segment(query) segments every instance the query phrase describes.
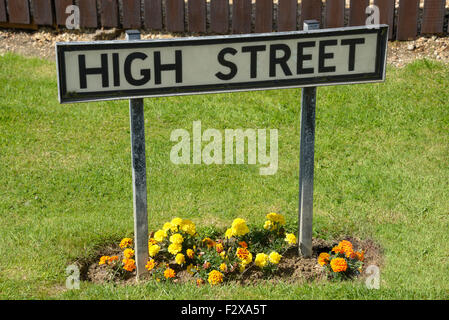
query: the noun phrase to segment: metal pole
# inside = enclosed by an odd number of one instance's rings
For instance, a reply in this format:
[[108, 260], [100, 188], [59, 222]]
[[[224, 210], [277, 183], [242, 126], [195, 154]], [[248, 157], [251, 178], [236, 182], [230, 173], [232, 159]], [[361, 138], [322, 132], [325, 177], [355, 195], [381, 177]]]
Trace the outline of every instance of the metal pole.
[[[133, 196], [135, 245], [134, 244], [137, 272], [137, 281], [146, 270], [145, 266], [148, 260], [148, 225], [147, 202], [146, 171], [145, 141], [144, 104], [142, 98], [129, 100], [130, 116], [131, 147], [132, 163]], [[126, 33], [126, 40], [140, 40], [140, 32], [137, 30], [128, 30]]]
[[[316, 87], [302, 88], [301, 105], [301, 125], [300, 148], [300, 162], [299, 185], [299, 253], [308, 258], [312, 256], [312, 237], [313, 215], [313, 188], [314, 166], [315, 120], [316, 96]], [[315, 20], [304, 20], [304, 30], [315, 30], [320, 28], [319, 22]]]

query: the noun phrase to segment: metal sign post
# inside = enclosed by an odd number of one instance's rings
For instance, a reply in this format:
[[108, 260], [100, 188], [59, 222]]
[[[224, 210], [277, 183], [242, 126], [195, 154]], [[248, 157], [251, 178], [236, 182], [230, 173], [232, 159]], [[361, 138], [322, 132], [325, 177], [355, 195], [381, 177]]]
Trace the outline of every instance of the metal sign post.
[[[129, 99], [130, 121], [131, 149], [132, 161], [133, 200], [134, 215], [135, 253], [137, 272], [137, 280], [146, 271], [145, 266], [148, 260], [148, 225], [147, 202], [146, 169], [145, 142], [144, 104], [143, 98]], [[136, 30], [130, 30], [126, 32], [126, 40], [140, 40], [140, 32]]]
[[[313, 189], [314, 167], [315, 121], [316, 95], [316, 87], [306, 87], [301, 89], [302, 93], [301, 99], [300, 150], [299, 196], [299, 253], [308, 258], [312, 256], [312, 237], [313, 215]], [[304, 23], [304, 30], [314, 30], [319, 29], [319, 22], [315, 20], [306, 20]]]

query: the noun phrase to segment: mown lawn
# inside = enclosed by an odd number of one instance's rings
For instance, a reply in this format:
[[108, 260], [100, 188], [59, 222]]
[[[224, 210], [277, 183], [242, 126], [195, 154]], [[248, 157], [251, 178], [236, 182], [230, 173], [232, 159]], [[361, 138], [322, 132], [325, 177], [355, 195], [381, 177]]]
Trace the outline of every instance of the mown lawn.
[[[128, 101], [60, 105], [57, 100], [56, 68], [54, 63], [7, 54], [0, 58], [0, 298], [5, 299], [254, 299], [380, 299], [449, 299], [449, 66], [427, 61], [418, 61], [402, 69], [388, 68], [386, 84], [327, 87], [318, 88], [315, 170], [314, 232], [316, 237], [329, 238], [347, 235], [373, 239], [384, 248], [380, 290], [368, 290], [363, 281], [336, 283], [329, 282], [249, 286], [245, 287], [229, 284], [218, 287], [152, 283], [124, 286], [81, 283], [81, 290], [65, 289], [66, 267], [78, 258], [91, 256], [102, 246], [133, 234], [133, 224]], [[290, 226], [295, 226], [297, 219], [300, 98], [300, 89], [145, 99], [149, 213], [151, 230], [175, 216], [192, 219], [199, 227], [227, 227], [235, 217], [245, 218], [252, 224], [261, 224], [266, 213], [276, 211], [284, 214]], [[194, 120], [201, 120], [203, 129], [250, 128], [279, 130], [279, 170], [272, 176], [259, 176], [259, 165], [175, 165], [169, 159], [171, 147], [170, 132], [181, 127], [191, 132]]]

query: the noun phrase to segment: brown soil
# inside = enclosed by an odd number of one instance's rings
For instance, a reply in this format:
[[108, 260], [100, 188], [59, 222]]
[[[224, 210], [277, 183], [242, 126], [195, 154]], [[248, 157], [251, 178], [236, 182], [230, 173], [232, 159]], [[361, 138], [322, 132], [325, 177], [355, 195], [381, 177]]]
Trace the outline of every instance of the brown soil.
[[[326, 280], [326, 275], [324, 270], [317, 262], [317, 257], [322, 252], [329, 252], [340, 240], [348, 240], [352, 242], [356, 250], [365, 250], [364, 268], [370, 265], [374, 265], [381, 267], [383, 260], [381, 247], [371, 239], [363, 240], [351, 237], [344, 237], [333, 241], [328, 241], [321, 239], [313, 239], [313, 253], [312, 258], [303, 258], [298, 255], [298, 247], [291, 247], [285, 252], [276, 272], [268, 279], [261, 270], [254, 265], [248, 268], [235, 281], [243, 285], [251, 285], [263, 282], [275, 283], [280, 281], [289, 283], [293, 283]], [[105, 247], [99, 250], [102, 253], [86, 259], [77, 260], [76, 264], [80, 267], [81, 277], [82, 280], [89, 281], [96, 283], [102, 283], [110, 281], [120, 284], [135, 283], [135, 272], [131, 273], [124, 279], [117, 278], [112, 279], [107, 271], [107, 267], [99, 265], [98, 262], [101, 255], [117, 255], [122, 259], [122, 251], [117, 245]], [[176, 282], [190, 282], [194, 284], [195, 280], [186, 270], [180, 270], [178, 265], [174, 264], [169, 264], [177, 273]]]

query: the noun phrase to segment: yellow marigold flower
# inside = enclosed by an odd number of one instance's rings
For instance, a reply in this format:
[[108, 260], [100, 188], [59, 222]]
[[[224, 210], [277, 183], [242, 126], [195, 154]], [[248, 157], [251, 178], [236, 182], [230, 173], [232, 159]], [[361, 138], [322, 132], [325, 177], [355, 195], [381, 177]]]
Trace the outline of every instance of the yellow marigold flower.
[[287, 234], [286, 235], [285, 241], [289, 244], [292, 245], [296, 244], [297, 239], [295, 235], [292, 233], [289, 233]]
[[148, 260], [148, 261], [145, 267], [148, 271], [151, 271], [155, 266], [155, 261], [152, 259]]
[[281, 258], [283, 258], [281, 257], [283, 256], [278, 253], [274, 251], [272, 251], [269, 256], [269, 261], [274, 264], [278, 264], [279, 263]]
[[130, 238], [123, 238], [120, 243], [120, 245], [119, 245], [121, 249], [123, 249], [127, 247], [132, 246], [133, 240]]
[[149, 253], [150, 257], [154, 257], [160, 250], [161, 249], [159, 245], [153, 245], [149, 247]]
[[111, 256], [110, 258], [109, 256], [108, 263], [109, 264], [110, 264], [114, 262], [119, 260], [119, 257], [117, 256]]
[[246, 266], [245, 264], [241, 263], [239, 266], [239, 272], [241, 273], [245, 270]]
[[125, 249], [123, 253], [125, 258], [128, 258], [129, 259], [133, 257], [135, 252], [134, 251], [133, 249], [127, 248], [129, 249]]
[[174, 270], [170, 268], [167, 268], [164, 272], [164, 276], [166, 279], [173, 278], [177, 275], [176, 274]]
[[162, 230], [157, 230], [159, 231], [156, 231], [154, 235], [154, 239], [159, 242], [162, 242], [167, 235], [166, 231]]
[[248, 256], [244, 259], [242, 260], [242, 264], [247, 265], [252, 262], [252, 258], [253, 258], [252, 254], [249, 252]]
[[223, 259], [227, 258], [226, 257], [226, 253], [227, 252], [223, 251], [220, 253], [220, 257]]
[[190, 236], [194, 236], [196, 232], [196, 228], [195, 224], [191, 221], [186, 219], [183, 219], [181, 224], [180, 226], [181, 230], [190, 235]]
[[232, 228], [228, 228], [225, 233], [225, 237], [228, 239], [232, 237], [233, 235], [233, 233]]
[[187, 248], [186, 253], [188, 257], [188, 258], [193, 259], [194, 255], [194, 251], [192, 249], [188, 249]]
[[221, 253], [224, 249], [223, 245], [222, 243], [218, 243], [215, 248], [217, 252], [217, 253]]
[[163, 231], [168, 232], [170, 229], [171, 231], [172, 226], [170, 222], [166, 222], [163, 226], [162, 229]]
[[261, 268], [265, 267], [265, 266], [267, 263], [268, 259], [268, 255], [267, 255], [264, 253], [258, 253], [255, 258], [254, 262], [256, 265], [257, 266]]
[[219, 267], [221, 271], [226, 272], [227, 270], [227, 265], [225, 263], [221, 263]]
[[171, 231], [175, 232], [179, 231], [179, 228], [183, 220], [181, 218], [177, 217], [176, 217], [172, 219], [170, 223], [171, 225]]
[[357, 251], [356, 253], [358, 260], [363, 261], [364, 261], [364, 252], [363, 250], [361, 251]]
[[103, 256], [100, 258], [99, 265], [106, 264], [108, 261], [110, 257], [108, 256]]
[[182, 249], [182, 245], [180, 244], [179, 244], [174, 243], [170, 244], [168, 248], [168, 252], [174, 255], [175, 255], [181, 251]]
[[249, 231], [248, 226], [247, 228], [246, 222], [245, 220], [240, 218], [236, 218], [233, 222], [231, 227], [233, 235], [238, 236], [242, 236], [248, 233]]
[[208, 281], [211, 285], [215, 285], [220, 283], [223, 282], [223, 274], [217, 270], [214, 270], [210, 272], [208, 277]]
[[275, 222], [279, 224], [280, 225], [284, 225], [285, 223], [285, 219], [283, 215], [281, 214], [274, 213], [270, 213], [268, 214], [267, 214], [266, 218], [272, 222]]
[[318, 258], [318, 263], [322, 266], [328, 263], [329, 263], [329, 261], [330, 255], [328, 253], [324, 252], [320, 253], [320, 254]]
[[156, 240], [153, 238], [149, 238], [148, 243], [149, 246], [151, 246], [158, 243], [157, 240]]
[[271, 230], [273, 226], [271, 221], [270, 220], [266, 220], [268, 221], [265, 221], [263, 228], [267, 230]]
[[124, 265], [123, 268], [124, 269], [130, 272], [131, 272], [136, 269], [135, 262], [135, 260], [133, 259], [123, 259], [123, 261], [122, 261]]
[[176, 244], [182, 244], [184, 240], [184, 239], [181, 234], [177, 233], [175, 234], [173, 234], [170, 238], [170, 242]]
[[347, 269], [347, 263], [345, 259], [343, 258], [333, 258], [330, 263], [331, 267], [334, 272], [345, 272]]
[[180, 253], [178, 253], [175, 258], [176, 263], [180, 265], [184, 263], [185, 263], [185, 258], [184, 254]]

